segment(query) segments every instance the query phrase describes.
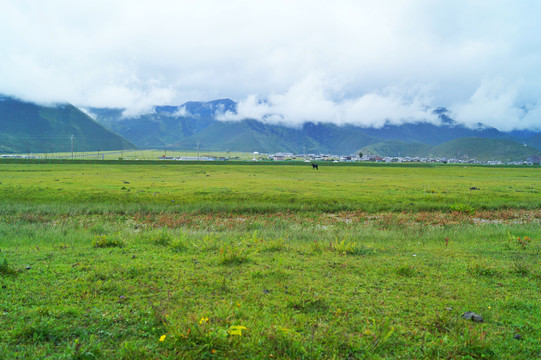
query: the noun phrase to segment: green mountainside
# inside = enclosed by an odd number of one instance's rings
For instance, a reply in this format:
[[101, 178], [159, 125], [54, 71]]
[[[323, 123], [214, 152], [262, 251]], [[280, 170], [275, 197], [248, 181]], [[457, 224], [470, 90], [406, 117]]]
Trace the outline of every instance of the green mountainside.
[[539, 150], [541, 150], [541, 133], [536, 135], [535, 135], [526, 139], [526, 141], [525, 141], [527, 145], [535, 148]]
[[369, 154], [394, 157], [398, 156], [407, 157], [428, 157], [453, 158], [462, 160], [473, 159], [480, 161], [500, 160], [505, 161], [524, 161], [533, 155], [537, 156], [541, 155], [541, 151], [533, 147], [523, 145], [511, 140], [503, 139], [467, 138], [459, 138], [434, 146], [417, 143], [410, 143], [399, 141], [386, 141], [373, 144], [363, 147], [360, 151], [365, 154]]
[[[274, 149], [282, 149], [282, 151], [301, 152], [298, 143], [300, 139], [290, 132], [286, 131], [279, 131], [287, 129], [269, 129], [264, 124], [251, 120], [245, 120], [238, 122], [216, 122], [196, 134], [182, 139], [178, 142], [174, 144], [175, 147], [189, 149], [195, 149], [198, 145], [203, 148], [208, 149], [213, 149], [237, 151], [246, 151], [246, 149], [253, 149], [260, 152], [268, 152], [277, 151]], [[318, 146], [316, 142], [309, 147], [314, 148]]]
[[429, 155], [432, 146], [420, 143], [411, 143], [395, 140], [390, 140], [386, 141], [380, 142], [363, 147], [360, 151], [364, 154], [368, 154], [381, 156], [400, 157], [414, 157], [421, 156], [425, 157]]
[[236, 122], [216, 122], [201, 131], [174, 144], [177, 148], [194, 149], [199, 141], [200, 147], [224, 150], [244, 151], [251, 150], [262, 152], [270, 152], [281, 151], [299, 153], [335, 153], [346, 154], [350, 153], [360, 144], [368, 144], [379, 140], [367, 136], [357, 131], [346, 132], [343, 128], [334, 125], [326, 124], [324, 131], [312, 129], [323, 125], [308, 123], [300, 128], [294, 128], [276, 125], [269, 125], [253, 120], [245, 120]]
[[533, 155], [541, 155], [541, 151], [529, 146], [525, 146], [514, 141], [502, 139], [463, 138], [450, 141], [433, 147], [431, 151], [435, 156], [444, 157], [452, 157], [461, 159], [468, 158], [474, 158], [480, 161], [498, 160], [511, 161], [522, 161]]
[[118, 150], [135, 148], [132, 143], [102, 126], [76, 107], [69, 104], [62, 104], [54, 106], [42, 106], [17, 100], [10, 97], [0, 96], [0, 152], [6, 153], [35, 152], [60, 152], [71, 151], [72, 135], [74, 151]]

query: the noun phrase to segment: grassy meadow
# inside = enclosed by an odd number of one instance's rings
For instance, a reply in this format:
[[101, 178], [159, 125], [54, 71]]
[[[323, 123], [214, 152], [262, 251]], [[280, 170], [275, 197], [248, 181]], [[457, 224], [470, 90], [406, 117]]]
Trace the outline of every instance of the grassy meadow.
[[[254, 164], [122, 163], [44, 164], [0, 163], [0, 358], [117, 359], [299, 359], [436, 359], [532, 359], [541, 357], [541, 267], [538, 262], [541, 248], [541, 180], [538, 168], [453, 166], [342, 166], [320, 165], [320, 171], [312, 170], [310, 164], [270, 165]], [[460, 318], [468, 310], [481, 315], [482, 323]]]

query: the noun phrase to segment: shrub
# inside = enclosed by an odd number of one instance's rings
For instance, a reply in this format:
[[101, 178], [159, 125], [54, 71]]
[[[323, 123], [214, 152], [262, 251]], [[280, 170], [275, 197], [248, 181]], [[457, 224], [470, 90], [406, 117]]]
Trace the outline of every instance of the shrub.
[[335, 251], [343, 255], [352, 254], [357, 251], [357, 246], [356, 242], [351, 242], [344, 239], [340, 241], [339, 242], [337, 238], [335, 242], [331, 242], [330, 247], [331, 251]]
[[302, 299], [298, 301], [294, 302], [289, 302], [288, 307], [301, 312], [306, 313], [315, 313], [320, 312], [324, 313], [329, 309], [329, 305], [327, 303], [324, 299], [315, 298], [313, 299]]
[[0, 275], [10, 275], [15, 274], [15, 270], [10, 267], [6, 258], [4, 258], [0, 263]]
[[219, 251], [222, 255], [221, 264], [226, 265], [239, 265], [244, 263], [249, 262], [248, 252], [246, 248], [242, 246], [238, 246], [232, 245], [234, 246], [227, 246]]
[[518, 236], [511, 235], [510, 231], [509, 233], [508, 231], [508, 240], [506, 246], [508, 249], [513, 250], [513, 249], [526, 250], [531, 244], [531, 238], [527, 236], [522, 237]]
[[280, 237], [280, 238], [272, 240], [270, 240], [266, 243], [265, 244], [263, 251], [268, 252], [279, 252], [285, 250], [286, 247], [284, 239]]
[[522, 255], [516, 254], [518, 255], [513, 258], [513, 272], [518, 275], [521, 276], [525, 276], [529, 275], [531, 271], [531, 267], [529, 263], [529, 257], [524, 255]]
[[313, 240], [311, 243], [311, 253], [314, 254], [320, 254], [322, 251], [322, 247], [321, 243], [316, 240]]
[[113, 239], [109, 238], [105, 235], [97, 235], [93, 241], [92, 242], [92, 247], [97, 248], [121, 247], [124, 245], [121, 239]]
[[464, 213], [464, 214], [473, 215], [475, 212], [475, 207], [474, 209], [471, 205], [462, 203], [456, 203], [450, 206], [450, 210], [453, 212]]
[[161, 231], [161, 232], [154, 237], [153, 238], [152, 240], [155, 245], [162, 246], [169, 246], [171, 243], [171, 236], [164, 230]]
[[499, 270], [493, 266], [489, 265], [485, 263], [474, 263], [476, 264], [471, 264], [467, 266], [467, 271], [470, 275], [479, 276], [493, 277], [501, 275]]
[[171, 242], [170, 246], [173, 251], [178, 253], [184, 251], [187, 247], [186, 243], [185, 243], [184, 239], [177, 239], [172, 242]]
[[402, 265], [404, 266], [401, 266], [396, 269], [396, 273], [400, 276], [407, 277], [412, 277], [416, 275], [417, 271], [416, 271], [414, 266]]

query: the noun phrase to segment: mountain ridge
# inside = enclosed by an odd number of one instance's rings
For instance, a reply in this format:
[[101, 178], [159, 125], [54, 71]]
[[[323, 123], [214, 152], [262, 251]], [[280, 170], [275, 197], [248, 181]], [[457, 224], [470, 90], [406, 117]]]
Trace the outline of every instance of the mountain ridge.
[[[442, 107], [432, 110], [441, 119], [438, 125], [428, 122], [407, 123], [399, 125], [387, 124], [381, 127], [364, 127], [350, 124], [342, 125], [308, 121], [297, 127], [291, 127], [248, 119], [229, 121], [218, 120], [219, 116], [226, 112], [236, 114], [237, 103], [230, 99], [219, 99], [208, 102], [191, 101], [177, 106], [155, 106], [153, 113], [132, 117], [122, 117], [118, 111], [115, 117], [99, 117], [101, 109], [89, 109], [97, 115], [96, 119], [112, 130], [126, 137], [141, 147], [174, 148], [192, 150], [199, 148], [212, 150], [256, 151], [263, 152], [326, 153], [349, 154], [354, 153], [369, 145], [392, 140], [412, 144], [413, 148], [418, 144], [434, 146], [460, 138], [505, 139], [519, 143], [539, 134], [531, 131], [502, 132], [495, 128], [481, 124], [474, 128], [467, 127], [454, 121], [446, 108]], [[417, 146], [418, 150], [427, 147]], [[532, 145], [538, 144], [534, 141]]]

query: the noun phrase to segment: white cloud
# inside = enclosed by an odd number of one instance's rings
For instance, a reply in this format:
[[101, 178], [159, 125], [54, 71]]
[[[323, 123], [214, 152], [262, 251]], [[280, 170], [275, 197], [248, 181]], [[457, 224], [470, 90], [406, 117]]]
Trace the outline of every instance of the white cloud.
[[340, 125], [351, 124], [366, 126], [381, 127], [387, 123], [396, 124], [401, 124], [405, 122], [438, 121], [428, 104], [430, 100], [424, 93], [422, 89], [416, 89], [412, 86], [405, 89], [395, 88], [385, 89], [381, 92], [366, 94], [356, 98], [347, 98], [335, 101], [331, 100], [331, 92], [326, 89], [323, 81], [317, 77], [312, 75], [304, 79], [299, 83], [294, 85], [284, 94], [271, 94], [265, 102], [252, 95], [239, 102], [236, 113], [228, 112], [221, 115], [219, 119], [225, 121], [234, 121], [248, 118], [270, 123], [299, 126], [308, 121], [315, 122], [332, 122]]
[[458, 121], [473, 126], [479, 123], [486, 124], [490, 124], [495, 127], [502, 130], [510, 130], [521, 128], [541, 129], [541, 109], [538, 104], [529, 104], [521, 103], [519, 94], [520, 84], [516, 82], [509, 84], [502, 79], [484, 80], [478, 88], [467, 102], [460, 103], [451, 107], [452, 115]]
[[189, 117], [193, 115], [187, 110], [185, 106], [182, 106], [178, 108], [176, 112], [173, 113], [173, 116], [178, 117]]
[[[0, 0], [0, 80], [0, 92], [39, 102], [68, 101], [78, 105], [127, 107], [132, 115], [154, 105], [178, 105], [186, 101], [225, 98], [241, 99], [246, 111], [273, 113], [272, 117], [295, 122], [308, 117], [315, 121], [356, 122], [380, 124], [384, 115], [391, 121], [423, 117], [423, 106], [452, 106], [463, 121], [470, 123], [481, 117], [495, 125], [531, 126], [540, 123], [533, 116], [538, 113], [535, 107], [526, 115], [513, 117], [513, 109], [541, 102], [541, 75], [538, 70], [541, 54], [539, 43], [541, 2], [534, 0], [450, 1], [438, 0], [389, 0], [377, 2], [369, 0], [272, 0], [251, 1], [245, 0], [156, 0], [152, 2], [141, 0], [97, 0], [63, 1]], [[480, 88], [486, 79], [500, 79], [515, 90], [502, 90], [499, 98]], [[494, 114], [484, 117], [483, 108], [491, 100], [508, 102], [508, 107], [493, 103]], [[507, 123], [495, 114], [498, 109], [506, 114]], [[266, 99], [263, 105], [252, 99]]]

